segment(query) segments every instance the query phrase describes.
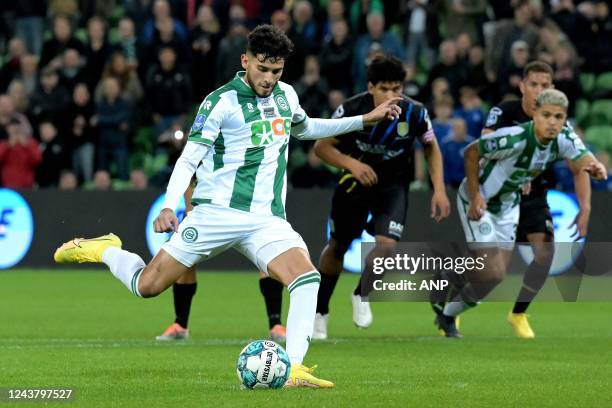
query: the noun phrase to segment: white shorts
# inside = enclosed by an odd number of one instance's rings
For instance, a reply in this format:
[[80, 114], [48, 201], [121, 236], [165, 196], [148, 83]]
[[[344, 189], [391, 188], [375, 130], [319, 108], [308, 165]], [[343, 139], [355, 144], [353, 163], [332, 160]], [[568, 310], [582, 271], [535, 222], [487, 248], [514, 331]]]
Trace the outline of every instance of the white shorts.
[[302, 248], [307, 250], [306, 245], [302, 238], [285, 219], [271, 215], [261, 215], [212, 204], [201, 204], [194, 208], [179, 225], [179, 230], [161, 248], [179, 262], [188, 267], [215, 256], [228, 249], [233, 247], [248, 258], [264, 273], [268, 273], [268, 263], [276, 257], [292, 248]]
[[469, 220], [467, 216], [470, 204], [457, 193], [457, 206], [466, 240], [470, 249], [487, 248], [496, 247], [507, 250], [513, 250], [516, 237], [516, 233], [519, 220], [520, 210], [520, 205], [516, 205], [509, 209], [501, 212], [498, 214], [493, 214], [488, 211], [485, 212], [481, 219], [477, 221]]

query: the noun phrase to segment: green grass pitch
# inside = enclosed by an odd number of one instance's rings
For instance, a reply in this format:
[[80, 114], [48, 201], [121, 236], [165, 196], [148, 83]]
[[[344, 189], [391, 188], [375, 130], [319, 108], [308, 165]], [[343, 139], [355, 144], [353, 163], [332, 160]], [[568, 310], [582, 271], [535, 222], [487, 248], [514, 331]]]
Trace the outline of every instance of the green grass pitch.
[[[256, 273], [201, 273], [190, 322], [191, 340], [181, 344], [159, 344], [153, 339], [173, 320], [171, 290], [154, 299], [137, 299], [106, 271], [43, 271], [0, 271], [0, 387], [34, 388], [47, 387], [74, 387], [76, 400], [51, 405], [93, 407], [149, 407], [264, 406], [345, 407], [377, 406], [426, 407], [458, 406], [475, 407], [506, 406], [518, 407], [611, 406], [612, 342], [612, 303], [535, 303], [530, 310], [537, 338], [530, 341], [516, 339], [505, 321], [509, 303], [489, 303], [465, 314], [462, 323], [463, 340], [453, 340], [437, 337], [432, 322], [432, 313], [427, 304], [379, 303], [373, 305], [375, 321], [369, 330], [357, 330], [351, 322], [349, 294], [356, 281], [356, 276], [342, 276], [333, 299], [328, 342], [312, 342], [305, 364], [319, 364], [319, 376], [337, 382], [334, 390], [240, 390], [235, 371], [236, 356], [249, 339], [264, 338], [268, 331]], [[289, 295], [284, 294], [285, 314]]]

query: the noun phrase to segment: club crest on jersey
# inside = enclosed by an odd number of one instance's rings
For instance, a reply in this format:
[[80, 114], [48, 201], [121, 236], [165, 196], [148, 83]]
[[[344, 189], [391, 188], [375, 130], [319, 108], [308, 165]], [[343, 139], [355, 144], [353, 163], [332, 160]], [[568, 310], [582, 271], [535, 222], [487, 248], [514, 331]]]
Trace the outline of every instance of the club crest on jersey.
[[253, 104], [249, 102], [246, 105], [248, 110], [250, 113], [254, 112], [255, 109]]
[[192, 243], [196, 241], [198, 237], [198, 233], [196, 229], [193, 227], [188, 227], [182, 232], [181, 236], [184, 241], [188, 243]]
[[203, 127], [206, 117], [206, 115], [202, 114], [198, 114], [195, 119], [191, 129], [192, 132], [196, 132], [201, 130]]
[[406, 138], [409, 132], [409, 123], [407, 122], [399, 122], [397, 125], [397, 131], [398, 139]]
[[284, 95], [277, 95], [275, 98], [275, 100], [277, 104], [281, 110], [288, 110], [289, 108], [287, 101], [283, 96]]
[[483, 222], [485, 223], [480, 224], [479, 228], [479, 232], [484, 235], [489, 235], [492, 231], [492, 226], [487, 222]]

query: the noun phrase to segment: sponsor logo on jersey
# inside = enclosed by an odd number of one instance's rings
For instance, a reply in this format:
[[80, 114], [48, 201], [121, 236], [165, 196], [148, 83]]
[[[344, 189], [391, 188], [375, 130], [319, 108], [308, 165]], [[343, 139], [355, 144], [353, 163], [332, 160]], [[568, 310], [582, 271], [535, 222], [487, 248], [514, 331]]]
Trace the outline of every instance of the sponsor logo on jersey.
[[196, 241], [198, 237], [198, 233], [196, 229], [193, 227], [188, 227], [183, 230], [181, 236], [183, 240], [184, 241], [188, 243], [192, 243]]
[[409, 123], [407, 122], [399, 122], [397, 125], [397, 131], [398, 139], [401, 139], [407, 137], [409, 132]]
[[497, 122], [499, 118], [503, 113], [501, 109], [497, 107], [493, 107], [490, 111], [487, 117], [485, 127], [489, 127], [494, 126]]
[[335, 111], [332, 115], [332, 118], [339, 118], [343, 116], [344, 114], [344, 109], [343, 105], [339, 105]]
[[287, 136], [290, 134], [291, 126], [291, 118], [277, 118], [273, 120], [260, 120], [251, 123], [251, 140], [254, 146], [265, 146], [273, 142], [273, 136]]
[[192, 132], [196, 132], [202, 130], [203, 127], [206, 119], [206, 115], [204, 114], [198, 114], [195, 119], [191, 129]]
[[246, 105], [248, 110], [250, 113], [254, 112], [255, 109], [253, 104], [249, 102]]
[[282, 95], [277, 95], [275, 98], [275, 100], [277, 104], [281, 110], [288, 110], [289, 108], [287, 101]]
[[498, 147], [497, 141], [492, 139], [485, 142], [485, 149], [486, 151], [491, 152], [495, 151], [499, 148]]
[[389, 225], [389, 229], [388, 231], [390, 235], [393, 235], [399, 237], [397, 238], [401, 238], [403, 232], [404, 226], [400, 223], [394, 221], [390, 221]]
[[210, 110], [212, 106], [212, 102], [210, 101], [205, 101], [203, 107], [204, 110]]

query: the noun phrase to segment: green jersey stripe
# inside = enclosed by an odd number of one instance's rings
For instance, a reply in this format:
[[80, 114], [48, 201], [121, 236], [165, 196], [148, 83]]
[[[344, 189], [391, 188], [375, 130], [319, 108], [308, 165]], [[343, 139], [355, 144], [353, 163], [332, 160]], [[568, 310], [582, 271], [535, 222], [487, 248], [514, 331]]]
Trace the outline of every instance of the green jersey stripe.
[[480, 184], [484, 184], [496, 166], [497, 160], [492, 160], [488, 161], [483, 171], [483, 174], [480, 176], [479, 181]]
[[191, 200], [191, 204], [194, 206], [196, 206], [202, 204], [208, 204], [212, 203], [212, 199], [204, 198], [194, 198]]
[[244, 164], [237, 169], [231, 198], [229, 207], [245, 211], [249, 211], [253, 197], [256, 177], [261, 163], [264, 157], [265, 146], [247, 148], [245, 155]]
[[224, 138], [222, 132], [219, 132], [217, 139], [216, 139], [214, 144], [213, 165], [213, 172], [223, 168], [224, 164], [223, 157], [225, 153], [225, 149]]
[[284, 183], [284, 178], [286, 170], [287, 162], [285, 154], [288, 144], [284, 144], [281, 148], [279, 152], [279, 156], [277, 162], [277, 169], [276, 169], [273, 187], [274, 197], [273, 202], [272, 200], [271, 210], [273, 214], [282, 218], [285, 218], [285, 211], [282, 198], [282, 194]]

